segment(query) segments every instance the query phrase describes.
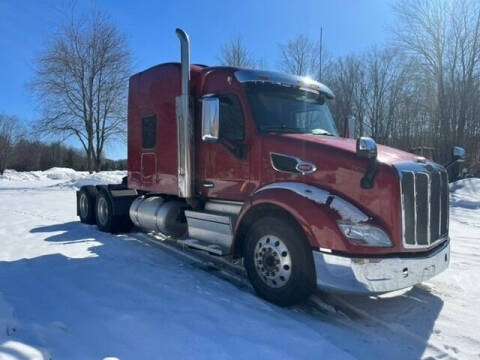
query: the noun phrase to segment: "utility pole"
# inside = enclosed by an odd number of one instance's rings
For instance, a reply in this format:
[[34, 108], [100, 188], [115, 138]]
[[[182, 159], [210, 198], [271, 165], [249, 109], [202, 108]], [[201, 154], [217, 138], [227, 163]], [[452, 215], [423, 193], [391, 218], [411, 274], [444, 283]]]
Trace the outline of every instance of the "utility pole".
[[319, 81], [321, 81], [322, 77], [322, 56], [323, 38], [323, 27], [320, 27], [320, 36], [319, 53]]

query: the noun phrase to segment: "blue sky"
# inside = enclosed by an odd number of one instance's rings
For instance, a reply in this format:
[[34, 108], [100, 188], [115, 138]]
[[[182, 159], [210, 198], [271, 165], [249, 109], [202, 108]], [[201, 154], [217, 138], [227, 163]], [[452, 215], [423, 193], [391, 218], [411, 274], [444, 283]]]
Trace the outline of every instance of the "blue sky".
[[[98, 0], [94, 3], [110, 14], [113, 21], [126, 36], [133, 54], [135, 72], [163, 62], [179, 61], [179, 45], [173, 29], [181, 26], [189, 33], [192, 43], [192, 62], [216, 65], [221, 45], [233, 37], [241, 36], [254, 56], [264, 62], [268, 68], [276, 69], [279, 54], [278, 43], [284, 43], [300, 33], [318, 40], [320, 26], [324, 28], [324, 46], [332, 56], [343, 55], [364, 50], [387, 39], [388, 33], [387, 28], [393, 17], [389, 0], [244, 0], [240, 1], [220, 0], [187, 1], [175, 0], [142, 1]], [[19, 116], [28, 124], [38, 119], [39, 111], [26, 86], [32, 75], [32, 66], [34, 58], [54, 33], [54, 26], [62, 19], [58, 10], [64, 2], [60, 0], [0, 0], [0, 112]], [[126, 148], [125, 144], [113, 144], [108, 147], [106, 155], [112, 158], [126, 158]], [[78, 1], [79, 8], [88, 8], [94, 1]]]

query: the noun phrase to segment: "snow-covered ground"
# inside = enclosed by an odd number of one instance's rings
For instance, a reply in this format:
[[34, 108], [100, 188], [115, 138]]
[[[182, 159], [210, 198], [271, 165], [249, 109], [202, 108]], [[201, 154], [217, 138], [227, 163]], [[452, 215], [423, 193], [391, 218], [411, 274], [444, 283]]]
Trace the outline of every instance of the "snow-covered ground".
[[75, 214], [75, 188], [86, 183], [120, 182], [124, 172], [108, 172], [92, 175], [59, 168], [43, 172], [20, 173], [8, 171], [0, 180], [0, 359], [293, 359], [364, 359], [377, 358], [400, 359], [480, 359], [480, 216], [480, 179], [463, 180], [452, 185], [450, 231], [452, 239], [451, 266], [447, 271], [430, 281], [395, 296], [370, 297], [326, 296], [327, 304], [337, 304], [346, 312], [322, 311], [305, 305], [287, 309], [276, 307], [256, 297], [250, 287], [218, 277], [211, 268], [197, 265], [186, 257], [177, 256], [159, 246], [130, 235], [114, 236], [98, 232], [96, 227], [80, 224]]

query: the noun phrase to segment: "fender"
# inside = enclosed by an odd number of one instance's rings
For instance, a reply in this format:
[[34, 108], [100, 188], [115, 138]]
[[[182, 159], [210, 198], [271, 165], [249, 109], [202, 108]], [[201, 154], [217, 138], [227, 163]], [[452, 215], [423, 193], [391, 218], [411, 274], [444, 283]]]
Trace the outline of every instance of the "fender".
[[311, 247], [327, 250], [348, 252], [354, 250], [358, 251], [358, 247], [353, 246], [345, 240], [337, 225], [337, 219], [357, 223], [372, 220], [369, 216], [345, 199], [328, 191], [315, 186], [297, 182], [276, 182], [259, 188], [244, 205], [236, 223], [235, 234], [235, 242], [242, 223], [249, 213], [262, 205], [273, 205], [287, 212], [294, 218], [304, 231]]
[[115, 215], [123, 216], [127, 215], [128, 216], [131, 203], [139, 196], [138, 192], [134, 189], [130, 189], [126, 188], [126, 185], [122, 183], [123, 184], [96, 185], [96, 192], [104, 191], [110, 199], [112, 203], [113, 213]]

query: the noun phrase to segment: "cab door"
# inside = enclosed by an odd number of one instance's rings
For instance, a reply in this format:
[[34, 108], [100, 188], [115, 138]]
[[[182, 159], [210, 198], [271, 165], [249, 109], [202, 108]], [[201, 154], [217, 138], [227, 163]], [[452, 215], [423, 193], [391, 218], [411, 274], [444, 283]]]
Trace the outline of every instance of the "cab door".
[[213, 143], [209, 142], [201, 141], [199, 156], [199, 162], [202, 169], [202, 179], [200, 179], [200, 192], [204, 197], [228, 200], [243, 201], [248, 197], [250, 169], [248, 154], [248, 150], [246, 146], [247, 134], [245, 127], [245, 120], [244, 111], [240, 100], [238, 96], [234, 94], [218, 94], [219, 104], [219, 140]]

